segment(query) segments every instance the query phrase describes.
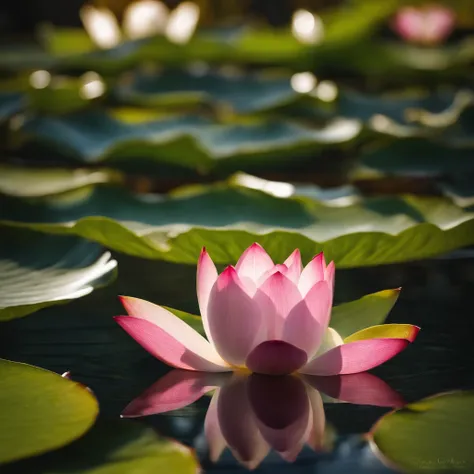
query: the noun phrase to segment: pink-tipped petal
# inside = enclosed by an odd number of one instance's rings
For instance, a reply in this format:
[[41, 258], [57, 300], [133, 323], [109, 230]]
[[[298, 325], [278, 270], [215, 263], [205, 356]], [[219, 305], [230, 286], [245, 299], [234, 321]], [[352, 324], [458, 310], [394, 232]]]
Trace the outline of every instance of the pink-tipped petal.
[[409, 342], [403, 339], [371, 339], [365, 340], [357, 341], [342, 345], [330, 350], [313, 360], [300, 370], [301, 373], [312, 375], [322, 375], [326, 376], [335, 375], [352, 374], [367, 371], [385, 362], [393, 357], [406, 348]]
[[285, 260], [284, 264], [288, 269], [285, 275], [296, 284], [298, 283], [303, 267], [302, 268], [301, 254], [298, 248]]
[[244, 252], [239, 259], [235, 268], [240, 279], [244, 279], [249, 278], [252, 282], [256, 283], [261, 276], [267, 271], [271, 269], [274, 265], [273, 261], [263, 248], [259, 244], [255, 243], [248, 247]]
[[304, 383], [298, 378], [290, 376], [282, 377], [276, 377], [252, 374], [248, 382], [248, 394], [251, 406], [261, 433], [270, 446], [279, 452], [291, 451], [297, 446], [304, 436], [308, 423], [310, 408]]
[[386, 382], [372, 374], [365, 372], [355, 374], [327, 377], [305, 376], [304, 380], [313, 387], [335, 399], [354, 404], [397, 408], [402, 407], [405, 403], [401, 395], [390, 387]]
[[301, 295], [296, 285], [279, 270], [268, 277], [259, 287], [254, 298], [259, 307], [267, 329], [267, 339], [274, 339], [278, 340], [282, 338], [285, 321], [291, 311], [302, 299]]
[[[129, 315], [149, 322], [157, 326], [171, 337], [190, 351], [215, 364], [224, 366], [227, 365], [207, 340], [187, 324], [164, 308], [144, 300], [137, 298], [123, 296], [120, 298], [123, 305]], [[156, 351], [162, 352], [156, 343]]]
[[265, 338], [265, 330], [258, 305], [249, 297], [234, 268], [228, 266], [225, 271], [219, 276], [211, 291], [208, 308], [208, 318], [210, 331], [216, 348], [220, 355], [228, 362], [237, 366], [242, 366], [249, 352]]
[[122, 417], [136, 417], [152, 415], [162, 413], [179, 409], [191, 404], [200, 398], [206, 393], [215, 388], [216, 384], [224, 383], [225, 378], [219, 380], [208, 373], [202, 372], [192, 372], [181, 370], [172, 370], [150, 387], [142, 394], [131, 402], [122, 413]]
[[323, 253], [320, 253], [313, 258], [306, 266], [303, 270], [300, 277], [298, 285], [299, 291], [304, 297], [312, 287], [317, 283], [325, 279], [325, 275], [324, 274], [326, 267]]
[[333, 261], [331, 261], [327, 266], [324, 272], [324, 278], [327, 283], [328, 283], [329, 287], [332, 291], [334, 290], [335, 282], [335, 265]]
[[197, 266], [196, 284], [198, 301], [204, 329], [207, 337], [211, 344], [213, 343], [212, 336], [210, 332], [207, 314], [207, 310], [210, 293], [215, 282], [217, 280], [218, 274], [217, 270], [213, 262], [205, 248], [203, 248], [200, 255]]
[[248, 381], [247, 377], [235, 374], [232, 380], [221, 389], [218, 397], [217, 406], [217, 410], [219, 425], [224, 439], [236, 458], [249, 469], [255, 469], [266, 456], [269, 450], [269, 446], [263, 438], [257, 426], [254, 414], [249, 401], [247, 385]]
[[217, 462], [226, 446], [226, 442], [222, 434], [219, 423], [217, 407], [220, 390], [218, 387], [213, 395], [205, 417], [204, 430], [209, 449], [209, 457], [212, 462]]
[[274, 375], [285, 375], [295, 372], [305, 364], [307, 360], [307, 356], [305, 352], [298, 348], [286, 342], [277, 340], [273, 340], [263, 342], [253, 349], [246, 361], [246, 366], [253, 372], [261, 374]]
[[162, 329], [151, 322], [144, 319], [137, 318], [130, 316], [119, 316], [114, 318], [117, 323], [146, 350], [155, 357], [176, 368], [188, 370], [214, 372], [222, 372], [231, 370], [228, 365], [218, 365], [210, 361], [203, 353], [199, 354], [186, 346]]
[[328, 285], [325, 281], [321, 281], [313, 286], [309, 291], [303, 301], [299, 302], [290, 312], [284, 323], [282, 339], [287, 342], [303, 350], [307, 353], [309, 359], [314, 355], [321, 343], [324, 334], [329, 323], [331, 304], [331, 294]]

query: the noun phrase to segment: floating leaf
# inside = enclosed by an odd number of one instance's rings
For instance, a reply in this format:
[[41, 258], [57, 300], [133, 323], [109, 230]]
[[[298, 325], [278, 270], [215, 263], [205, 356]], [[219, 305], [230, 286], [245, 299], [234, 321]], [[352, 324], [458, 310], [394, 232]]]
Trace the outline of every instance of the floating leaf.
[[57, 152], [59, 156], [77, 161], [92, 163], [107, 161], [126, 162], [142, 159], [205, 170], [215, 166], [243, 166], [244, 159], [254, 163], [261, 161], [274, 163], [279, 157], [293, 160], [298, 153], [315, 151], [326, 145], [348, 142], [357, 137], [361, 129], [358, 121], [338, 119], [317, 130], [310, 129], [291, 122], [271, 121], [253, 124], [219, 125], [198, 117], [184, 116], [132, 124], [127, 124], [99, 111], [88, 111], [61, 117], [38, 117], [26, 122], [21, 132], [27, 142], [36, 148]]
[[463, 173], [467, 171], [474, 171], [474, 162], [471, 151], [467, 149], [454, 149], [441, 144], [418, 138], [409, 138], [407, 139], [400, 139], [386, 146], [367, 151], [361, 158], [361, 165], [369, 170], [383, 175], [387, 174], [415, 176], [436, 176], [454, 173]]
[[82, 435], [92, 426], [98, 413], [97, 400], [86, 387], [41, 368], [0, 359], [0, 378], [2, 382], [2, 389], [0, 393], [0, 423], [2, 428], [0, 432], [0, 464], [39, 454], [66, 445]]
[[24, 108], [25, 104], [24, 98], [21, 94], [12, 92], [0, 92], [0, 123], [1, 123], [8, 119], [13, 115], [19, 112]]
[[74, 237], [64, 237], [40, 234], [24, 229], [2, 228], [0, 236], [0, 321], [2, 321], [25, 316], [47, 306], [65, 302], [88, 294], [107, 277], [110, 279], [112, 270], [116, 267], [116, 261], [110, 259], [110, 253], [101, 254], [101, 248], [96, 244]]
[[413, 473], [430, 472], [470, 472], [474, 467], [474, 454], [472, 448], [471, 439], [473, 430], [472, 423], [474, 416], [474, 391], [448, 393], [427, 398], [418, 402], [409, 404], [400, 410], [391, 413], [383, 417], [374, 427], [371, 434], [374, 446], [386, 459], [405, 472]]
[[55, 195], [93, 185], [108, 183], [119, 177], [110, 170], [69, 169], [63, 168], [51, 168], [37, 169], [29, 167], [6, 165], [0, 165], [0, 193], [13, 196], [28, 198], [34, 198]]
[[57, 474], [77, 472], [84, 474], [127, 474], [132, 473], [166, 472], [181, 474], [195, 474], [198, 470], [198, 464], [191, 450], [176, 442], [160, 437], [152, 428], [142, 424], [128, 420], [112, 421], [100, 421], [81, 439], [70, 445], [56, 452], [48, 454], [34, 460], [28, 460], [14, 464], [8, 467], [5, 474], [25, 472], [32, 474], [41, 474], [53, 473]]
[[126, 83], [117, 86], [115, 93], [116, 98], [120, 101], [128, 104], [145, 106], [188, 105], [193, 102], [206, 102], [215, 105], [224, 104], [231, 107], [233, 111], [240, 113], [251, 113], [278, 108], [295, 102], [304, 98], [305, 102], [310, 101], [309, 97], [300, 95], [292, 88], [288, 77], [280, 77], [276, 78], [237, 74], [233, 76], [227, 76], [212, 72], [202, 74], [180, 71], [165, 71], [158, 74], [136, 74], [128, 79]]
[[343, 339], [367, 327], [382, 324], [399, 297], [399, 289], [392, 290], [386, 290], [364, 296], [356, 301], [336, 306], [333, 308], [331, 316], [331, 326], [340, 334]]
[[304, 260], [308, 261], [315, 254], [322, 251], [340, 267], [355, 267], [425, 258], [447, 252], [474, 243], [474, 215], [454, 205], [450, 200], [442, 198], [422, 198], [414, 196], [371, 198], [337, 207], [306, 197], [278, 198], [260, 191], [226, 183], [194, 188], [168, 197], [134, 197], [119, 189], [96, 188], [91, 194], [58, 206], [54, 204], [54, 198], [47, 202], [28, 203], [8, 198], [0, 208], [0, 219], [14, 226], [22, 226], [51, 233], [75, 234], [101, 243], [106, 246], [132, 255], [193, 264], [197, 262], [201, 248], [205, 245], [216, 263], [235, 263], [245, 248], [255, 241], [261, 243], [276, 261], [282, 261], [296, 248], [300, 248]]

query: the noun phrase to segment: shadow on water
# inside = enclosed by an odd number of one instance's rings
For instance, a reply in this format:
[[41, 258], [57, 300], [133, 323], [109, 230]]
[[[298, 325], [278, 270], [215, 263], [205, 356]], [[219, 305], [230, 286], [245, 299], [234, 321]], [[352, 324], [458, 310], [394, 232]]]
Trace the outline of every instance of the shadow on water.
[[[361, 438], [383, 414], [398, 406], [400, 398], [410, 402], [442, 392], [474, 388], [472, 369], [474, 361], [470, 289], [474, 281], [474, 267], [471, 254], [460, 258], [442, 259], [398, 265], [339, 271], [336, 278], [336, 303], [353, 300], [369, 292], [402, 286], [401, 297], [389, 316], [388, 322], [412, 323], [422, 327], [417, 340], [400, 355], [373, 371], [374, 380], [382, 380], [375, 393], [386, 387], [389, 404], [359, 399], [354, 387], [351, 398], [341, 392], [341, 384], [320, 386], [301, 379], [276, 387], [274, 381], [266, 383], [257, 377], [243, 380], [228, 379], [225, 384], [212, 382], [204, 387], [217, 387], [229, 406], [227, 419], [223, 407], [224, 430], [237, 437], [233, 451], [242, 462], [246, 450], [245, 438], [266, 440], [262, 445], [276, 447], [289, 459], [302, 448], [295, 462], [289, 465], [273, 450], [258, 467], [258, 472], [327, 473], [352, 472], [391, 472], [371, 452], [366, 442]], [[195, 286], [195, 268], [116, 255], [119, 262], [119, 277], [113, 284], [67, 305], [48, 308], [28, 317], [5, 323], [0, 338], [0, 357], [34, 364], [60, 373], [70, 370], [72, 378], [90, 386], [99, 399], [101, 410], [99, 422], [84, 438], [59, 451], [11, 465], [4, 472], [38, 473], [55, 472], [90, 472], [129, 444], [138, 446], [137, 453], [148, 453], [156, 432], [195, 448], [202, 466], [209, 472], [237, 472], [243, 469], [228, 450], [224, 451], [217, 464], [211, 462], [217, 448], [206, 440], [204, 425], [210, 401], [208, 396], [197, 397], [172, 413], [158, 414], [132, 421], [119, 419], [119, 415], [132, 400], [136, 400], [165, 375], [172, 378], [167, 367], [150, 356], [114, 323], [112, 316], [124, 313], [116, 295], [126, 294], [196, 313]], [[307, 394], [310, 389], [325, 402], [318, 419], [323, 421], [323, 433], [308, 442], [308, 420], [316, 411]], [[292, 438], [287, 434], [281, 438], [281, 431], [292, 428], [293, 439], [306, 440], [306, 446], [278, 445]], [[249, 433], [250, 422], [245, 423], [245, 413], [253, 413], [254, 430]], [[307, 445], [317, 442], [328, 449], [316, 452]], [[243, 422], [245, 437], [232, 425]], [[367, 388], [369, 383], [364, 381], [354, 385]], [[338, 397], [350, 403], [334, 403]], [[240, 411], [242, 418], [234, 417]]]

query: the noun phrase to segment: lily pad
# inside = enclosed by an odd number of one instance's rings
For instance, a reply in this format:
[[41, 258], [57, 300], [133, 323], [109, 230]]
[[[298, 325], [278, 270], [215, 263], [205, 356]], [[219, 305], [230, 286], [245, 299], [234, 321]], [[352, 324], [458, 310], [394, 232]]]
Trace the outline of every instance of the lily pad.
[[24, 229], [2, 228], [0, 236], [0, 321], [22, 317], [48, 306], [69, 301], [83, 296], [93, 291], [94, 287], [110, 280], [117, 262], [111, 259], [110, 252], [102, 253], [100, 245], [75, 237], [64, 237], [42, 234]]
[[474, 171], [474, 161], [472, 157], [472, 152], [468, 149], [454, 149], [441, 144], [418, 138], [409, 138], [407, 139], [400, 139], [388, 145], [367, 151], [361, 156], [361, 164], [367, 171], [374, 172], [380, 175], [431, 176], [438, 176], [448, 174], [470, 172]]
[[295, 190], [290, 184], [285, 198], [279, 198], [258, 190], [230, 183], [218, 183], [213, 185], [187, 189], [170, 196], [133, 196], [120, 189], [108, 188], [97, 188], [90, 193], [57, 205], [54, 198], [44, 202], [29, 203], [12, 198], [6, 199], [0, 208], [0, 219], [11, 226], [29, 228], [49, 233], [73, 234], [97, 241], [110, 248], [137, 256], [192, 264], [196, 264], [201, 248], [206, 246], [216, 263], [235, 263], [245, 248], [255, 241], [261, 243], [276, 261], [282, 261], [296, 248], [300, 248], [305, 262], [321, 250], [340, 267], [368, 266], [431, 257], [474, 243], [474, 214], [461, 209], [445, 198], [423, 198], [415, 196], [383, 197], [349, 200], [338, 208], [309, 197], [294, 197]]
[[27, 198], [33, 198], [49, 196], [59, 194], [93, 185], [108, 183], [119, 179], [118, 175], [110, 170], [103, 169], [101, 170], [54, 168], [37, 168], [25, 167], [14, 165], [0, 165], [0, 193], [12, 196]]
[[188, 105], [193, 102], [204, 102], [216, 106], [221, 104], [230, 107], [237, 113], [253, 113], [282, 107], [300, 100], [304, 97], [306, 103], [309, 98], [296, 92], [291, 86], [289, 77], [280, 77], [274, 78], [255, 75], [247, 75], [237, 74], [233, 76], [210, 72], [204, 74], [182, 71], [175, 71], [171, 70], [156, 74], [135, 74], [127, 79], [125, 83], [118, 85], [115, 91], [115, 96], [120, 102], [134, 105], [149, 106], [178, 105]]
[[2, 389], [0, 393], [0, 421], [2, 428], [0, 435], [0, 464], [39, 454], [66, 445], [82, 435], [92, 426], [98, 413], [98, 402], [88, 389], [80, 384], [64, 378], [59, 375], [37, 367], [0, 359], [0, 377], [2, 381]]
[[418, 402], [410, 404], [399, 410], [384, 416], [374, 427], [371, 434], [374, 446], [387, 461], [406, 472], [410, 473], [433, 472], [468, 472], [474, 469], [474, 455], [471, 442], [472, 430], [472, 420], [474, 416], [474, 391], [448, 393], [428, 398]]
[[21, 111], [26, 105], [23, 97], [21, 93], [7, 92], [2, 92], [0, 95], [0, 123], [2, 123], [13, 115]]
[[152, 428], [139, 423], [127, 420], [113, 421], [100, 420], [82, 439], [56, 452], [48, 454], [34, 460], [28, 460], [11, 465], [6, 470], [5, 474], [27, 472], [31, 474], [64, 473], [99, 474], [119, 474], [159, 472], [165, 472], [181, 474], [195, 474], [198, 470], [198, 464], [191, 450], [178, 443], [159, 436]]
[[208, 171], [213, 166], [230, 166], [229, 162], [240, 168], [246, 160], [255, 163], [260, 161], [273, 163], [280, 158], [294, 159], [295, 154], [320, 150], [323, 146], [349, 142], [359, 135], [361, 127], [358, 121], [339, 119], [329, 123], [321, 129], [310, 129], [291, 122], [278, 120], [247, 124], [220, 125], [196, 116], [182, 116], [131, 124], [115, 119], [106, 113], [98, 111], [86, 111], [61, 117], [46, 116], [33, 118], [25, 123], [20, 132], [26, 142], [38, 150], [56, 153], [59, 157], [79, 162], [95, 163], [100, 162], [128, 162], [139, 159]]

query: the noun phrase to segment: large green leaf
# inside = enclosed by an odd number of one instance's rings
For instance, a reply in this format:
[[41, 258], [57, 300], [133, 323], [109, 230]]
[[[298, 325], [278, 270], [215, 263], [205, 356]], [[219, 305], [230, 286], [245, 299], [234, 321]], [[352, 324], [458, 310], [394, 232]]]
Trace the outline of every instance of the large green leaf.
[[34, 118], [26, 122], [20, 132], [24, 139], [38, 151], [55, 152], [61, 157], [76, 161], [93, 163], [106, 161], [129, 162], [139, 159], [171, 164], [205, 171], [214, 166], [241, 168], [248, 159], [252, 164], [260, 161], [274, 164], [277, 159], [295, 160], [295, 155], [318, 151], [322, 146], [348, 142], [357, 137], [362, 127], [358, 121], [338, 119], [319, 129], [310, 129], [291, 122], [281, 121], [270, 121], [247, 124], [220, 125], [196, 116], [181, 116], [132, 124], [117, 120], [104, 112], [88, 111], [61, 117], [44, 116]]
[[5, 474], [21, 473], [38, 474], [60, 474], [64, 473], [99, 474], [118, 474], [164, 472], [180, 474], [195, 474], [198, 470], [198, 464], [191, 450], [182, 445], [159, 436], [151, 427], [129, 420], [106, 421], [100, 420], [82, 439], [56, 452], [48, 454], [33, 460], [28, 460], [13, 464], [6, 469]]
[[47, 306], [65, 302], [89, 294], [98, 285], [103, 284], [105, 279], [110, 280], [117, 262], [110, 259], [110, 253], [102, 253], [100, 246], [76, 237], [65, 237], [41, 234], [24, 229], [2, 228], [0, 235], [0, 321], [2, 321], [25, 316]]
[[471, 441], [473, 432], [472, 423], [474, 416], [474, 391], [448, 393], [428, 398], [418, 402], [410, 404], [398, 411], [389, 414], [382, 418], [374, 427], [372, 433], [373, 443], [380, 453], [391, 463], [400, 468], [405, 472], [414, 473], [430, 472], [434, 473], [443, 472], [471, 472], [474, 468], [474, 454]]
[[[255, 241], [261, 243], [277, 261], [282, 261], [296, 248], [300, 248], [304, 260], [308, 261], [315, 253], [322, 251], [340, 267], [355, 267], [410, 260], [429, 257], [474, 243], [474, 215], [456, 206], [449, 200], [442, 198], [422, 198], [414, 196], [347, 199], [337, 207], [306, 196], [300, 197], [278, 198], [268, 193], [231, 183], [219, 183], [211, 186], [192, 188], [167, 197], [134, 197], [119, 189], [97, 188], [88, 195], [57, 205], [54, 198], [44, 202], [29, 203], [11, 198], [5, 199], [0, 211], [0, 218], [13, 226], [22, 226], [51, 233], [74, 234], [98, 241], [106, 246], [132, 255], [195, 264], [202, 246], [206, 246], [214, 260], [219, 263], [235, 263], [245, 248]], [[279, 183], [278, 187], [266, 186], [267, 191], [289, 195], [299, 192], [292, 185]]]
[[252, 113], [281, 107], [300, 100], [304, 97], [305, 102], [310, 101], [310, 97], [299, 94], [291, 86], [289, 77], [265, 77], [254, 75], [237, 74], [233, 76], [224, 75], [213, 72], [202, 74], [174, 70], [162, 72], [158, 74], [136, 74], [117, 86], [115, 93], [116, 98], [122, 102], [134, 105], [153, 106], [178, 105], [188, 105], [192, 102], [205, 102], [215, 105], [226, 105], [236, 112], [241, 113]]
[[0, 464], [42, 453], [65, 445], [84, 434], [92, 426], [98, 413], [98, 405], [96, 399], [88, 389], [80, 384], [63, 378], [59, 375], [37, 367], [0, 359], [0, 378], [2, 382], [2, 388], [0, 392], [0, 423], [2, 428], [0, 432]]
[[352, 302], [336, 306], [332, 310], [330, 326], [336, 330], [340, 334], [343, 339], [359, 331], [368, 327], [382, 324], [399, 297], [399, 289], [393, 290], [386, 290], [364, 296], [362, 298]]
[[35, 198], [59, 194], [93, 185], [108, 183], [119, 180], [119, 175], [110, 170], [102, 169], [97, 169], [93, 170], [87, 169], [47, 168], [34, 168], [15, 165], [0, 165], [0, 193], [13, 196], [28, 198]]

